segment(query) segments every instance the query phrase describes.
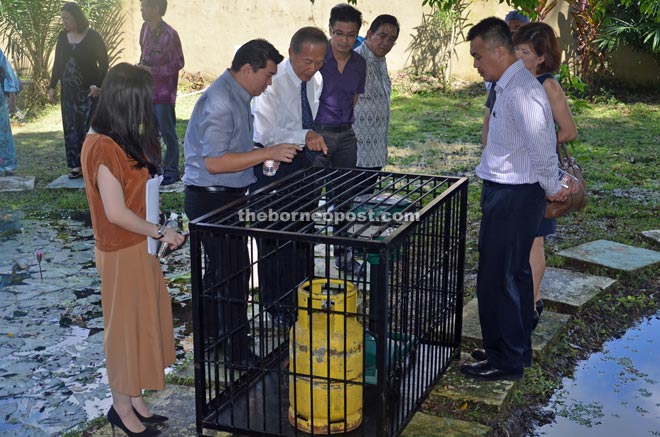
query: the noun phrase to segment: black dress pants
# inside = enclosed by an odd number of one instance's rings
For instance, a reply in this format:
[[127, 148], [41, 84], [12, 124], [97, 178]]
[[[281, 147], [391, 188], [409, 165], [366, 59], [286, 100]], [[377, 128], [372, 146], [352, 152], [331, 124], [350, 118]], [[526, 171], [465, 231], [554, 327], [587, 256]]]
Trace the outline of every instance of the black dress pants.
[[522, 372], [525, 365], [532, 365], [531, 335], [533, 322], [533, 282], [529, 259], [531, 247], [545, 210], [545, 194], [539, 184], [508, 185], [484, 181], [481, 203], [482, 216], [479, 240], [479, 258], [477, 282], [478, 307], [484, 346], [489, 362], [500, 370]]
[[[249, 281], [251, 269], [246, 237], [227, 235], [210, 235], [203, 238], [202, 243], [205, 253], [205, 269], [203, 281], [202, 303], [206, 330], [204, 334], [206, 338], [229, 338], [229, 346], [225, 351], [227, 361], [237, 363], [247, 360], [250, 355], [248, 340], [247, 300], [249, 291]], [[245, 192], [210, 192], [194, 191], [187, 188], [185, 192], [184, 209], [190, 221], [245, 196]]]
[[[314, 251], [311, 244], [303, 242], [265, 238], [261, 238], [256, 240], [259, 254], [258, 266], [260, 301], [264, 309], [271, 314], [279, 325], [286, 326], [292, 324], [295, 317], [295, 308], [298, 284], [307, 278], [307, 268]], [[249, 188], [251, 193], [282, 178], [299, 170], [311, 167], [311, 163], [304, 151], [297, 154], [291, 164], [281, 163], [277, 173], [273, 176], [264, 176], [261, 164], [253, 167], [258, 180]], [[275, 209], [279, 212], [311, 212], [316, 206], [312, 201], [314, 197], [314, 187], [302, 187], [309, 196], [297, 195], [287, 199], [283, 204], [275, 203]], [[285, 228], [289, 231], [294, 231], [300, 227], [311, 223], [281, 222], [267, 222], [268, 229], [276, 230]], [[295, 186], [296, 182], [292, 181], [287, 187]], [[278, 196], [277, 192], [265, 195]]]

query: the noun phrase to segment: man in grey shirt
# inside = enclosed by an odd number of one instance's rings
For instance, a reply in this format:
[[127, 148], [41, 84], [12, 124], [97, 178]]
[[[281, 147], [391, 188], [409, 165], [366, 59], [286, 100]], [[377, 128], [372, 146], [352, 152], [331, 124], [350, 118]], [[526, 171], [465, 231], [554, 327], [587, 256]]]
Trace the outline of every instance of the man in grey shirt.
[[[269, 159], [290, 163], [300, 148], [292, 144], [282, 144], [267, 148], [253, 149], [253, 128], [250, 104], [252, 97], [260, 94], [272, 83], [272, 77], [277, 71], [277, 65], [283, 58], [277, 50], [265, 40], [257, 39], [240, 46], [234, 57], [231, 67], [209, 87], [196, 103], [187, 128], [184, 145], [185, 161], [185, 172], [183, 180], [185, 185], [184, 209], [188, 217], [192, 220], [244, 196], [248, 186], [256, 180], [252, 167]], [[246, 365], [253, 359], [247, 340], [247, 299], [250, 270], [250, 262], [245, 239], [241, 237], [221, 238], [209, 236], [202, 241], [206, 255], [205, 271], [202, 295], [218, 292], [218, 299], [204, 297], [204, 317], [205, 337], [211, 339], [222, 333], [229, 334], [229, 346], [225, 348], [225, 362]], [[217, 302], [217, 308], [210, 305]]]
[[486, 359], [475, 363], [462, 365], [461, 370], [465, 375], [482, 380], [520, 379], [532, 360], [531, 335], [533, 320], [533, 285], [529, 257], [533, 240], [544, 214], [546, 199], [553, 201], [565, 200], [572, 188], [561, 188], [558, 178], [558, 168], [555, 150], [556, 139], [551, 109], [543, 88], [516, 57], [508, 25], [502, 20], [491, 16], [483, 20], [469, 30], [468, 37], [475, 67], [485, 80], [493, 82], [497, 96], [492, 112], [487, 140], [476, 173], [483, 181], [481, 204], [482, 214], [479, 241], [479, 261], [477, 281], [478, 306]]

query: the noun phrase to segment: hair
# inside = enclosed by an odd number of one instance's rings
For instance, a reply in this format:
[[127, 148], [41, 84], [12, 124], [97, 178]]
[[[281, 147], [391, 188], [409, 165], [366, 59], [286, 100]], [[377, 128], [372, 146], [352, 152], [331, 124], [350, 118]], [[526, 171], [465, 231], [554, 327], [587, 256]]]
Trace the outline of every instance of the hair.
[[168, 6], [167, 0], [142, 0], [147, 3], [151, 6], [155, 5], [159, 8], [161, 17], [164, 16], [167, 10], [167, 6]]
[[362, 15], [360, 11], [346, 3], [341, 3], [334, 6], [331, 10], [329, 24], [332, 28], [338, 20], [340, 22], [345, 22], [356, 23], [359, 31], [362, 24]]
[[304, 27], [295, 32], [291, 39], [290, 47], [295, 55], [301, 52], [305, 43], [324, 45], [327, 45], [328, 39], [324, 32], [319, 28], [309, 26], [311, 27]]
[[522, 12], [517, 10], [511, 10], [505, 17], [505, 22], [508, 24], [510, 21], [515, 20], [519, 21], [523, 23], [529, 23], [530, 19]]
[[515, 54], [511, 33], [506, 22], [496, 17], [489, 17], [482, 20], [470, 29], [467, 36], [467, 40], [471, 41], [478, 37], [480, 37], [487, 45], [495, 47], [502, 46], [506, 48], [511, 54]]
[[538, 56], [543, 56], [544, 60], [537, 68], [537, 74], [554, 73], [558, 71], [561, 61], [561, 53], [556, 35], [553, 29], [548, 24], [539, 22], [522, 25], [513, 36], [514, 45], [527, 44], [531, 47]]
[[135, 161], [135, 168], [147, 168], [151, 174], [155, 174], [161, 161], [161, 149], [158, 141], [155, 120], [152, 110], [152, 79], [151, 74], [144, 70], [127, 63], [120, 63], [109, 70], [102, 85], [102, 92], [91, 125], [94, 130], [111, 138]]
[[76, 23], [76, 32], [83, 32], [89, 28], [89, 22], [79, 5], [74, 2], [67, 2], [63, 4], [61, 11], [64, 12], [68, 12], [72, 16]]
[[254, 71], [265, 68], [269, 60], [274, 62], [277, 66], [284, 58], [271, 43], [263, 39], [254, 39], [241, 46], [236, 52], [232, 61], [231, 67], [231, 71], [238, 72], [244, 64], [249, 64]]
[[397, 32], [397, 38], [400, 31], [400, 26], [398, 21], [396, 17], [387, 14], [383, 14], [376, 17], [371, 24], [369, 30], [370, 32], [375, 33], [381, 26], [385, 24], [389, 24], [395, 27]]

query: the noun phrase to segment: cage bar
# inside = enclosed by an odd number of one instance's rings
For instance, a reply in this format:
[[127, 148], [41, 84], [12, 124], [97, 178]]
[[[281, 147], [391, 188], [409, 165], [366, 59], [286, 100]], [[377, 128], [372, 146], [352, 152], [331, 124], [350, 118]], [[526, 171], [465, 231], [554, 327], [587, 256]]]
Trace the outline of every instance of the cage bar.
[[[468, 179], [464, 178], [356, 170], [312, 168], [294, 173], [190, 223], [193, 309], [196, 423], [199, 436], [207, 429], [251, 435], [286, 436], [340, 434], [354, 436], [394, 436], [400, 433], [452, 360], [460, 354]], [[220, 261], [209, 256], [209, 240], [225, 248]]]

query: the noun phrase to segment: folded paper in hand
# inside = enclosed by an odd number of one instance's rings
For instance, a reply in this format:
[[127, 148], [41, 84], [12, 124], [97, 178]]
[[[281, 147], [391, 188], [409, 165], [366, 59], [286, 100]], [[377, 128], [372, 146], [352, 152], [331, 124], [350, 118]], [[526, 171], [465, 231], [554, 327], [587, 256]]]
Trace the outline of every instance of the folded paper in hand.
[[[156, 175], [147, 181], [146, 186], [146, 220], [155, 224], [159, 224], [159, 215], [160, 211], [159, 198], [159, 188], [163, 178], [161, 175]], [[148, 236], [148, 253], [151, 255], [156, 255], [159, 241], [153, 238]]]

